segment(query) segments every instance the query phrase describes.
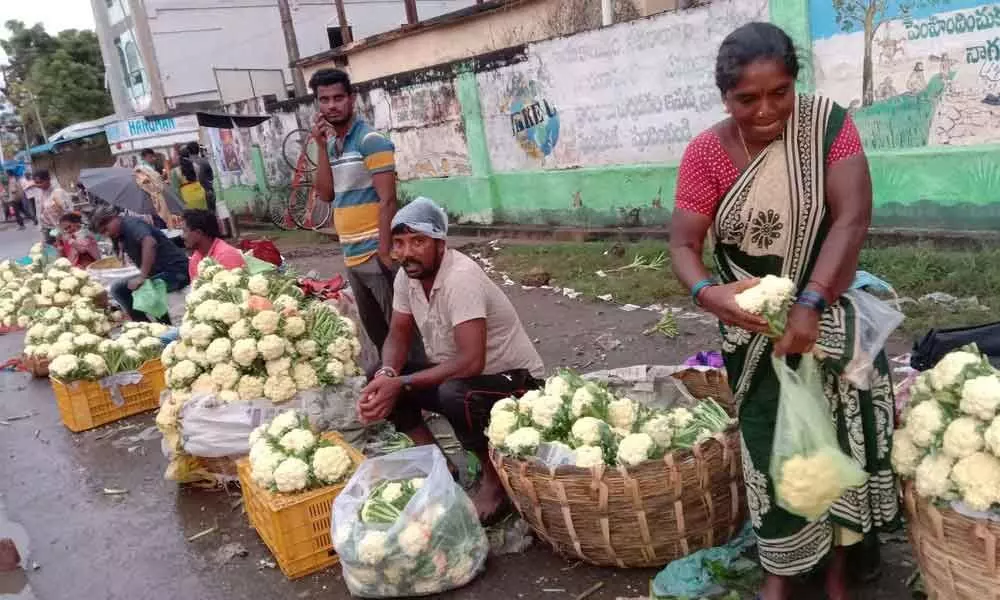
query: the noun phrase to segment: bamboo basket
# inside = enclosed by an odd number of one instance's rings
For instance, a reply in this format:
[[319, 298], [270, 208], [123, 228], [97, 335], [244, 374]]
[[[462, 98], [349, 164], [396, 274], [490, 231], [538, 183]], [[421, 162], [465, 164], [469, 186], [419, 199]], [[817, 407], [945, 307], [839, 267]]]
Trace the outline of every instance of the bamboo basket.
[[931, 502], [918, 496], [911, 481], [905, 481], [904, 486], [904, 500], [911, 540], [929, 598], [933, 600], [992, 600], [1000, 598], [1000, 571], [998, 567], [998, 539], [1000, 535], [1000, 523], [985, 519], [976, 519], [961, 514], [949, 508], [936, 506]]
[[728, 383], [728, 379], [725, 371], [720, 369], [702, 370], [690, 368], [671, 375], [683, 384], [694, 397], [702, 399], [711, 397], [732, 415], [738, 414], [734, 398]]
[[[743, 482], [739, 433], [735, 426], [689, 450], [678, 451], [629, 469], [603, 466], [587, 469], [572, 466], [552, 467], [507, 456], [491, 447], [490, 457], [509, 496], [520, 513], [541, 539], [549, 543], [559, 554], [596, 565], [625, 568], [657, 567], [701, 549], [724, 544], [740, 531], [746, 517], [746, 500]], [[722, 391], [729, 392], [726, 377], [701, 377], [702, 387], [688, 388], [695, 397], [720, 399]]]
[[49, 359], [45, 357], [30, 356], [24, 355], [24, 363], [28, 370], [34, 378], [49, 378]]

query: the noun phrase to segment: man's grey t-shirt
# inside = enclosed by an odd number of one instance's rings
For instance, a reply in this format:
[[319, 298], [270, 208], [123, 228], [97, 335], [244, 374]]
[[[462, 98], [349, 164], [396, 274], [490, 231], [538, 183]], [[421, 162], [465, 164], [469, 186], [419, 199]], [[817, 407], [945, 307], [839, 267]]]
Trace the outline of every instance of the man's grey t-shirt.
[[156, 242], [156, 255], [153, 269], [149, 276], [165, 273], [181, 274], [187, 277], [188, 269], [188, 258], [184, 251], [167, 238], [160, 230], [153, 227], [141, 219], [133, 217], [121, 217], [121, 236], [119, 241], [125, 252], [136, 267], [141, 267], [142, 261], [142, 240], [151, 235]]

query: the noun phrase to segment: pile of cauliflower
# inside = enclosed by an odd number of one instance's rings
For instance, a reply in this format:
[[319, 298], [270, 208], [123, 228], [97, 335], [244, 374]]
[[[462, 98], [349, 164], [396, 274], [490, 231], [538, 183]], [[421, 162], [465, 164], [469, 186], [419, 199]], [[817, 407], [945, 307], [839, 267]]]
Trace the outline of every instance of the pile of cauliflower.
[[454, 495], [427, 489], [425, 477], [417, 477], [401, 480], [383, 480], [374, 486], [353, 519], [346, 523], [337, 522], [334, 533], [334, 546], [342, 560], [344, 578], [352, 595], [369, 598], [392, 598], [436, 594], [468, 584], [479, 572], [488, 552], [488, 543], [475, 510], [467, 496], [458, 489]]
[[[136, 370], [148, 361], [159, 358], [163, 347], [160, 337], [169, 329], [165, 325], [149, 323], [126, 323], [120, 336], [115, 340], [92, 333], [61, 333], [55, 342], [48, 346], [49, 368], [52, 375], [64, 383], [79, 380], [95, 380], [109, 375]], [[49, 311], [60, 311], [54, 308]]]
[[34, 312], [31, 325], [26, 332], [24, 353], [27, 357], [39, 359], [53, 359], [61, 355], [78, 354], [78, 350], [93, 349], [113, 330], [114, 323], [103, 310], [95, 308], [87, 298], [78, 298], [71, 305], [64, 307], [52, 307]]
[[680, 407], [666, 411], [652, 410], [626, 397], [617, 397], [603, 386], [586, 380], [568, 370], [547, 379], [544, 390], [529, 391], [520, 398], [510, 398], [499, 401], [493, 406], [487, 436], [492, 446], [507, 454], [522, 458], [534, 458], [543, 444], [560, 447], [564, 452], [571, 452], [577, 467], [588, 468], [600, 465], [617, 465], [633, 467], [677, 449], [689, 448], [723, 431], [734, 424], [734, 420], [712, 399], [702, 401], [692, 409]]
[[736, 295], [734, 299], [738, 306], [744, 311], [765, 317], [769, 325], [771, 337], [780, 337], [784, 331], [788, 311], [794, 300], [796, 291], [794, 282], [790, 279], [771, 275], [767, 275], [761, 279], [757, 285]]
[[979, 352], [978, 348], [972, 345], [946, 355], [934, 368], [921, 374], [913, 384], [910, 403], [903, 415], [904, 427], [894, 432], [892, 460], [895, 470], [901, 477], [913, 479], [918, 495], [937, 501], [961, 501], [974, 510], [985, 511], [1000, 505], [1000, 381], [1000, 375]]
[[161, 352], [170, 396], [161, 406], [157, 423], [172, 459], [167, 471], [167, 478], [183, 480], [189, 462], [183, 451], [180, 415], [182, 407], [195, 394], [211, 394], [224, 403], [247, 402], [263, 399], [279, 404], [292, 400], [298, 392], [338, 384], [360, 372], [357, 366], [360, 345], [354, 323], [341, 315], [331, 305], [304, 298], [295, 278], [274, 272], [251, 275], [244, 269], [226, 270], [210, 259], [205, 259], [198, 266], [198, 275], [186, 300], [186, 307], [178, 338]]
[[343, 447], [323, 439], [312, 430], [307, 419], [295, 410], [287, 410], [276, 416], [273, 420], [254, 429], [249, 438], [250, 448], [249, 458], [251, 470], [251, 478], [256, 485], [279, 493], [295, 493], [341, 482], [354, 471], [355, 465], [350, 455]]

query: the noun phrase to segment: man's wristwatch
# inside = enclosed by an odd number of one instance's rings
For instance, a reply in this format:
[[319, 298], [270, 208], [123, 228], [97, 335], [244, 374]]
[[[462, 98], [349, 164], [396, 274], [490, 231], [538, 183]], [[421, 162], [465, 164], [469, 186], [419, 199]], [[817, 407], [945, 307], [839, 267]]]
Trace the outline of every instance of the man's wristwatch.
[[382, 375], [389, 377], [397, 377], [398, 375], [396, 371], [391, 367], [387, 366], [383, 366], [376, 371], [373, 378]]
[[804, 290], [798, 297], [795, 304], [803, 306], [814, 310], [819, 313], [823, 313], [827, 307], [827, 302], [821, 293], [811, 290]]
[[412, 375], [403, 375], [402, 378], [402, 389], [407, 392], [412, 391]]

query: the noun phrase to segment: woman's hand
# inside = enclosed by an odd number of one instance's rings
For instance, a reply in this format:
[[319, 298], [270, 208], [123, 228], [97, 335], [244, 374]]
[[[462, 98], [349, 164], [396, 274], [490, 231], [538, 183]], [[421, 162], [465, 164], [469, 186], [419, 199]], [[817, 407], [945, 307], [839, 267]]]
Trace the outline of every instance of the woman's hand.
[[716, 285], [705, 288], [698, 297], [701, 306], [716, 316], [726, 325], [735, 326], [757, 333], [768, 333], [769, 329], [768, 323], [762, 316], [753, 314], [745, 311], [738, 306], [735, 300], [737, 294], [758, 284], [760, 280], [755, 278], [722, 285]]
[[818, 333], [820, 314], [815, 310], [806, 306], [795, 304], [790, 308], [783, 337], [775, 343], [774, 350], [775, 356], [795, 355], [804, 354], [811, 352], [818, 338]]

